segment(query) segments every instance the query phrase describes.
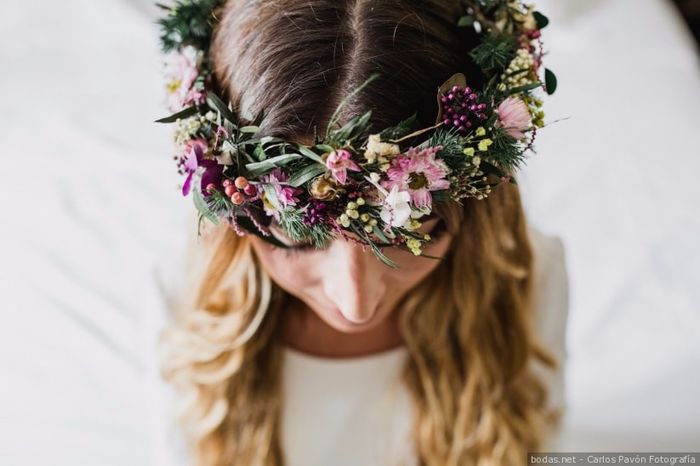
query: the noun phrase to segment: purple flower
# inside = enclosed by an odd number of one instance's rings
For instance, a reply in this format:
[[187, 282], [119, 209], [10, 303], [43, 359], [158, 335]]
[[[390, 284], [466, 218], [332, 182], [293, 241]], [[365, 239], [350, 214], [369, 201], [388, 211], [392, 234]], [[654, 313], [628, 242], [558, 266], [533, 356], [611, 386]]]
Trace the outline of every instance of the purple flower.
[[407, 191], [410, 195], [412, 203], [419, 209], [431, 207], [432, 203], [431, 191], [448, 189], [451, 183], [446, 179], [449, 169], [443, 161], [435, 158], [435, 154], [442, 149], [442, 145], [428, 148], [420, 149], [412, 147], [405, 153], [397, 156], [393, 159], [391, 165], [387, 171], [388, 180], [382, 182], [383, 187], [391, 191], [395, 186], [400, 191]]
[[360, 167], [352, 160], [352, 154], [347, 150], [342, 149], [331, 152], [326, 159], [326, 166], [330, 170], [333, 177], [339, 184], [344, 185], [347, 180], [347, 170], [360, 171]]
[[216, 160], [204, 158], [208, 149], [207, 142], [202, 139], [191, 139], [185, 143], [185, 149], [180, 161], [181, 170], [187, 173], [187, 177], [183, 185], [182, 190], [183, 196], [187, 196], [191, 189], [191, 182], [196, 171], [200, 166], [204, 169], [201, 176], [201, 189], [203, 194], [208, 195], [205, 187], [211, 183], [218, 184], [222, 176], [223, 168]]

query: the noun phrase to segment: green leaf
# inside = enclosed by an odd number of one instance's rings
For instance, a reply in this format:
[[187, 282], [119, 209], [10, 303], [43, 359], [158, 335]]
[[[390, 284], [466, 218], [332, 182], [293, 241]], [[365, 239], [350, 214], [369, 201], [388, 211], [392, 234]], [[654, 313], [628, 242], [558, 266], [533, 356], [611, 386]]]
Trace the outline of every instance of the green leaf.
[[217, 215], [213, 212], [211, 210], [206, 202], [203, 197], [199, 189], [193, 189], [192, 192], [193, 202], [196, 208], [202, 216], [206, 218], [215, 225], [219, 223], [219, 219]]
[[380, 77], [382, 75], [378, 72], [375, 72], [368, 77], [363, 83], [347, 95], [340, 103], [336, 108], [333, 114], [330, 119], [328, 126], [327, 125], [324, 141], [327, 140], [332, 129], [336, 124], [342, 110], [355, 96], [357, 94], [369, 84]]
[[529, 84], [528, 84], [510, 89], [504, 93], [506, 94], [504, 95], [508, 96], [526, 92], [538, 88], [542, 86], [542, 82], [534, 82]]
[[321, 164], [325, 164], [322, 158], [317, 154], [307, 147], [299, 144], [298, 148], [299, 152], [306, 157], [312, 160]]
[[245, 133], [252, 133], [252, 134], [256, 133], [261, 129], [257, 126], [254, 126], [250, 125], [248, 126], [244, 126], [239, 128], [239, 131]]
[[398, 124], [392, 127], [388, 128], [384, 130], [380, 133], [380, 138], [382, 141], [386, 141], [394, 139], [399, 139], [404, 136], [411, 133], [416, 128], [418, 120], [417, 117], [417, 113], [414, 114], [398, 123]]
[[469, 27], [473, 26], [474, 22], [475, 21], [473, 16], [469, 15], [465, 15], [459, 18], [458, 25], [460, 27]]
[[398, 265], [393, 261], [387, 257], [371, 239], [367, 233], [364, 229], [360, 228], [353, 222], [350, 226], [351, 230], [355, 232], [359, 236], [364, 239], [366, 244], [368, 244], [373, 253], [381, 262], [390, 267], [397, 269]]
[[392, 244], [390, 240], [387, 237], [383, 230], [377, 225], [376, 224], [373, 228], [373, 232], [379, 239], [385, 243], [390, 244]]
[[350, 139], [352, 139], [357, 136], [357, 130], [365, 128], [368, 122], [371, 117], [371, 110], [366, 112], [360, 117], [354, 118], [341, 128], [338, 130], [332, 132], [332, 138], [338, 141], [344, 141]]
[[211, 92], [207, 93], [207, 103], [209, 107], [213, 110], [215, 110], [225, 118], [234, 124], [237, 120], [236, 117], [228, 107], [218, 96]]
[[557, 88], [558, 83], [556, 75], [549, 69], [545, 68], [545, 84], [546, 92], [550, 95], [554, 94]]
[[301, 158], [300, 154], [285, 154], [267, 159], [260, 162], [249, 163], [245, 165], [247, 171], [249, 176], [254, 177], [264, 174], [288, 163], [293, 160]]
[[159, 123], [173, 123], [179, 119], [183, 119], [194, 115], [200, 112], [198, 106], [192, 106], [184, 109], [176, 113], [166, 117], [159, 119], [154, 122]]
[[538, 11], [534, 11], [533, 15], [535, 19], [537, 26], [538, 29], [543, 29], [549, 24], [549, 20], [545, 15]]
[[315, 146], [315, 147], [324, 153], [329, 153], [334, 151], [335, 150], [333, 146], [326, 144], [319, 144]]
[[288, 184], [293, 187], [298, 187], [317, 176], [326, 171], [325, 165], [315, 164], [311, 164], [296, 172], [288, 179]]

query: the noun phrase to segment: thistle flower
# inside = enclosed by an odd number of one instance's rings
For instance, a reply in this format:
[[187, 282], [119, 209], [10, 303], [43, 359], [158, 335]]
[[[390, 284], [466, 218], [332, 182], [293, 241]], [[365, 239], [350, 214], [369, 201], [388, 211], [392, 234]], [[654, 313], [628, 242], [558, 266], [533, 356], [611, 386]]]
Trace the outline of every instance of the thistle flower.
[[527, 131], [531, 124], [531, 117], [527, 105], [521, 99], [514, 97], [509, 97], [500, 104], [498, 108], [499, 125], [503, 127], [510, 136], [519, 141], [524, 138], [524, 132]]
[[428, 148], [420, 149], [412, 147], [405, 153], [394, 158], [390, 167], [387, 172], [388, 179], [381, 184], [388, 190], [396, 187], [401, 191], [407, 191], [410, 195], [412, 203], [421, 210], [431, 207], [432, 203], [431, 191], [448, 189], [451, 183], [446, 179], [449, 169], [443, 161], [435, 158], [436, 154], [443, 146], [436, 146]]
[[341, 185], [345, 185], [347, 178], [347, 170], [360, 171], [360, 167], [352, 160], [352, 154], [347, 150], [342, 149], [331, 152], [325, 160], [327, 167], [331, 172], [334, 179]]

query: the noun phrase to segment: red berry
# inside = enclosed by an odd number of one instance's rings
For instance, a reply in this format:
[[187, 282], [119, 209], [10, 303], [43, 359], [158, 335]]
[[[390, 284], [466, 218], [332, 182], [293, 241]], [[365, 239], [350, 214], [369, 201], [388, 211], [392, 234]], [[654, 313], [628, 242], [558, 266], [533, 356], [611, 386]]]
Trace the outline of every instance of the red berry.
[[238, 192], [234, 192], [230, 197], [232, 202], [236, 205], [240, 205], [244, 203], [245, 199], [242, 193]]
[[255, 186], [251, 184], [248, 184], [244, 189], [244, 193], [249, 196], [252, 196], [256, 194], [257, 192], [257, 190]]
[[222, 183], [224, 187], [227, 187], [231, 185], [232, 183], [233, 182], [229, 179], [224, 179], [223, 183]]
[[225, 187], [225, 191], [226, 195], [230, 197], [237, 193], [236, 187], [230, 184]]
[[216, 190], [216, 185], [213, 183], [209, 183], [208, 185], [207, 183], [206, 189], [205, 187], [206, 192], [210, 193], [210, 194]]
[[247, 179], [242, 176], [240, 176], [236, 178], [234, 182], [236, 187], [240, 189], [243, 189], [249, 184]]

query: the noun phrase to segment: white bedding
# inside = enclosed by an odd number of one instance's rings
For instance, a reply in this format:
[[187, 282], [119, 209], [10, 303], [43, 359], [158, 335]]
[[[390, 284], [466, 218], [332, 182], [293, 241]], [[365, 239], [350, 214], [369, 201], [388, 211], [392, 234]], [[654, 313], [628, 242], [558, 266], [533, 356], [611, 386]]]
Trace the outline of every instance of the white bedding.
[[[190, 205], [177, 194], [178, 179], [169, 155], [169, 129], [150, 123], [162, 114], [160, 68], [152, 6], [137, 0], [34, 2], [8, 1], [0, 18], [0, 157], [4, 166], [0, 194], [0, 293], [3, 322], [0, 333], [0, 465], [145, 465], [153, 462], [149, 351], [162, 316], [148, 310], [157, 290], [151, 285], [154, 265], [182, 247]], [[693, 137], [700, 126], [700, 78], [697, 55], [675, 12], [662, 0], [539, 1], [554, 22], [546, 37], [551, 52], [548, 63], [559, 75], [562, 87], [549, 106], [549, 118], [567, 118], [541, 133], [538, 155], [531, 159], [521, 181], [530, 217], [543, 231], [563, 237], [566, 246], [572, 305], [568, 328], [567, 417], [563, 443], [569, 450], [700, 450], [700, 291], [700, 226], [696, 215], [700, 192], [700, 152]]]

